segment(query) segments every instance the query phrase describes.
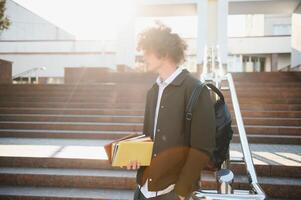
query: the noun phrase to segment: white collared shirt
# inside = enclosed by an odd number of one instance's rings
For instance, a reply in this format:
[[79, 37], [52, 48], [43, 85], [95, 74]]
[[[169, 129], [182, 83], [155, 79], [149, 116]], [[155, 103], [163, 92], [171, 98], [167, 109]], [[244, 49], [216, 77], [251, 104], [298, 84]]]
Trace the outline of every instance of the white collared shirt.
[[156, 128], [158, 115], [162, 95], [165, 88], [179, 75], [182, 71], [183, 70], [181, 66], [179, 66], [166, 80], [162, 81], [159, 75], [158, 78], [157, 76], [156, 82], [159, 87], [158, 94], [157, 102], [156, 104], [156, 108], [154, 124], [154, 129], [153, 134], [155, 139]]
[[[183, 69], [180, 65], [166, 80], [162, 81], [159, 75], [156, 80], [156, 82], [159, 86], [158, 95], [156, 109], [154, 121], [154, 131], [153, 134], [155, 139], [156, 128], [157, 124], [157, 120], [159, 112], [160, 104], [162, 95], [165, 88], [182, 72]], [[140, 189], [144, 196], [147, 198], [155, 197], [156, 195], [160, 195], [165, 194], [173, 190], [175, 185], [175, 184], [170, 185], [166, 188], [162, 190], [155, 192], [149, 191], [148, 188], [148, 181], [152, 181], [150, 180], [152, 179], [148, 180], [147, 178], [146, 182]]]

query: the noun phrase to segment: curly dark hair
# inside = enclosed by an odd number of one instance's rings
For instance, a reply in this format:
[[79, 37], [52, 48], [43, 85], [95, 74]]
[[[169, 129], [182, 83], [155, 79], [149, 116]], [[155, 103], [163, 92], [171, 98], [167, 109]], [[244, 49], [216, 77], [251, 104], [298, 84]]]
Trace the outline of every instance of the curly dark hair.
[[177, 64], [181, 64], [180, 63], [185, 61], [185, 50], [187, 49], [187, 45], [185, 41], [179, 37], [179, 35], [171, 32], [171, 28], [168, 27], [159, 22], [156, 22], [156, 26], [147, 29], [142, 32], [138, 35], [138, 42], [137, 49], [138, 51], [151, 52], [156, 54], [159, 58], [163, 57], [167, 57]]

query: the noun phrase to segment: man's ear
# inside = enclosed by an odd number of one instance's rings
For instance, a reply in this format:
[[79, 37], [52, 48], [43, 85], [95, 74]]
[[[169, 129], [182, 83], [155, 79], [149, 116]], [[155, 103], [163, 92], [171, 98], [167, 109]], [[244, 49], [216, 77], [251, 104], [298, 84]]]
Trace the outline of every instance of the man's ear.
[[165, 55], [161, 55], [160, 58], [163, 62], [172, 62], [172, 60], [166, 53]]
[[165, 56], [158, 53], [154, 53], [154, 54], [156, 57], [157, 58], [161, 60], [161, 59]]

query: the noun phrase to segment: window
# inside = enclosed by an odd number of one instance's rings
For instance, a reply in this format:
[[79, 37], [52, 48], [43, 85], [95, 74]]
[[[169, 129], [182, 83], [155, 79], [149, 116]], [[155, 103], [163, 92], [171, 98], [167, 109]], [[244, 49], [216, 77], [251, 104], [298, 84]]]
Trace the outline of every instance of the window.
[[274, 24], [273, 27], [273, 35], [291, 35], [291, 24]]

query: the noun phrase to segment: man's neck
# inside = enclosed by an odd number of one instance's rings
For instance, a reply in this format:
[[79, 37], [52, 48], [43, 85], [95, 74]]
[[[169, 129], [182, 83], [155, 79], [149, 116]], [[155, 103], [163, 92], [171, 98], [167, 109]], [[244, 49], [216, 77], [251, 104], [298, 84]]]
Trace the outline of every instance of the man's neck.
[[177, 68], [177, 66], [175, 65], [167, 65], [162, 67], [158, 70], [158, 71], [160, 79], [163, 81], [167, 79]]

